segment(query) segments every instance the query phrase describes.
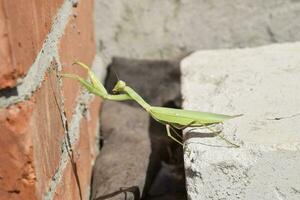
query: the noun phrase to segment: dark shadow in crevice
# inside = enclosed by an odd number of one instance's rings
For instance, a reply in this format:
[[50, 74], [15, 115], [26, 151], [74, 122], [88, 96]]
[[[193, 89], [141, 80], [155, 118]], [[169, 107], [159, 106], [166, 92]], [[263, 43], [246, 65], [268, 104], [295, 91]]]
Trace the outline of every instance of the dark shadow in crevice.
[[5, 88], [0, 90], [0, 97], [3, 97], [8, 98], [12, 96], [18, 96], [18, 94], [17, 87], [12, 87], [14, 88]]
[[[142, 200], [149, 200], [158, 198], [163, 199], [170, 199], [174, 200], [178, 199], [182, 200], [187, 199], [186, 193], [185, 182], [184, 166], [183, 159], [183, 148], [177, 143], [167, 136], [166, 131], [165, 125], [161, 124], [156, 121], [151, 117], [149, 117], [149, 135], [151, 143], [151, 155], [150, 155], [145, 184], [143, 191]], [[164, 107], [175, 108], [180, 108], [176, 106], [174, 101], [170, 101], [163, 105]]]

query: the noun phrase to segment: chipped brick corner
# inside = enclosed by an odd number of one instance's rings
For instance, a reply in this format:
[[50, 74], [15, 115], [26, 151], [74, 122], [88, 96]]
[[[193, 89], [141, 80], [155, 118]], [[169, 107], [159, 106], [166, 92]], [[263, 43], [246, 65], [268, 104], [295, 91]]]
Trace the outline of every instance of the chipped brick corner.
[[70, 65], [74, 60], [78, 59], [92, 66], [95, 59], [95, 45], [93, 31], [93, 1], [49, 0], [27, 4], [21, 4], [13, 0], [9, 1], [0, 0], [0, 129], [0, 144], [1, 148], [0, 157], [0, 199], [80, 199], [80, 195], [85, 199], [89, 199], [89, 192], [92, 168], [97, 152], [98, 122], [100, 103], [99, 98], [95, 98], [82, 90], [76, 82], [59, 78], [60, 74], [66, 71], [84, 76], [87, 74], [82, 70], [77, 68], [71, 68]]

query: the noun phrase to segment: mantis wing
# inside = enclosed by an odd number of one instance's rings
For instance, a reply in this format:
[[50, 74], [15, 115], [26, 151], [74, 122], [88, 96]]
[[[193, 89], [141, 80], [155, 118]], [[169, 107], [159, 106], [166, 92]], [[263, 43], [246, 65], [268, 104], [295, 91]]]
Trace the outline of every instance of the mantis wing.
[[194, 126], [199, 125], [216, 123], [220, 123], [233, 118], [241, 116], [242, 115], [234, 115], [234, 116], [204, 112], [187, 110], [170, 108], [160, 107], [151, 107], [150, 112], [150, 113], [155, 119], [168, 123], [173, 123], [183, 125], [187, 125], [191, 123], [192, 121]]

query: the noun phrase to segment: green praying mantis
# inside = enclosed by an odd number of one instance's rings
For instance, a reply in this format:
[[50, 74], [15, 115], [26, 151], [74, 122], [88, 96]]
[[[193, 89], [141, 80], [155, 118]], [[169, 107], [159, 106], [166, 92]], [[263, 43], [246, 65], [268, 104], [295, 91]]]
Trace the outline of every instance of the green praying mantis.
[[222, 136], [220, 135], [221, 131], [216, 131], [211, 128], [211, 124], [212, 125], [220, 124], [227, 120], [241, 116], [242, 115], [232, 115], [234, 116], [227, 115], [204, 112], [162, 107], [154, 106], [149, 105], [135, 90], [128, 86], [126, 84], [124, 81], [120, 80], [116, 83], [113, 89], [113, 94], [109, 94], [105, 88], [88, 66], [81, 62], [77, 61], [73, 63], [76, 64], [87, 70], [89, 78], [89, 80], [86, 80], [81, 77], [77, 75], [71, 74], [64, 74], [61, 76], [74, 79], [80, 82], [89, 92], [101, 97], [104, 99], [116, 101], [133, 100], [135, 101], [151, 115], [156, 121], [165, 125], [166, 127], [167, 135], [172, 139], [179, 144], [183, 145], [184, 144], [171, 134], [172, 131], [176, 136], [182, 139], [181, 135], [175, 130], [182, 130], [188, 127], [204, 127], [211, 131], [222, 139], [229, 144], [235, 147], [239, 147], [238, 145], [231, 142]]

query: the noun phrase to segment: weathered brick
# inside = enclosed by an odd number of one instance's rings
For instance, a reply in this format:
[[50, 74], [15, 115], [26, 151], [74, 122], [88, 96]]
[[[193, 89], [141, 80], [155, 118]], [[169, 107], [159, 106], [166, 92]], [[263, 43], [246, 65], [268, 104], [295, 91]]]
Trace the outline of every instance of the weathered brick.
[[58, 80], [53, 70], [49, 70], [41, 87], [30, 100], [5, 108], [1, 109], [0, 114], [0, 124], [1, 130], [0, 145], [6, 150], [0, 152], [0, 160], [7, 163], [0, 166], [0, 175], [2, 178], [0, 185], [1, 191], [5, 191], [6, 195], [0, 197], [12, 198], [16, 195], [23, 198], [33, 198], [36, 189], [37, 194], [44, 192], [45, 188], [55, 171], [60, 159], [61, 150], [61, 142], [64, 136], [64, 129], [60, 117], [60, 113], [55, 99], [59, 96]]
[[91, 145], [90, 146], [90, 155], [93, 162], [94, 162], [97, 156], [99, 149], [98, 150], [99, 146], [95, 144], [99, 141], [96, 140], [99, 140], [98, 130], [99, 126], [99, 114], [101, 102], [101, 98], [97, 97], [90, 103], [89, 107], [89, 111], [86, 118], [87, 122], [88, 123], [87, 128], [89, 135], [89, 141]]
[[0, 166], [0, 195], [1, 199], [19, 199], [19, 197], [28, 197], [30, 198], [34, 196], [34, 184], [35, 176], [32, 170], [28, 171], [33, 162], [32, 135], [28, 134], [29, 130], [28, 124], [30, 120], [31, 115], [33, 108], [33, 102], [30, 101], [14, 105], [6, 109], [0, 109], [0, 124], [1, 130], [0, 145], [2, 150], [0, 152], [0, 159], [2, 164]]
[[[71, 18], [67, 26], [64, 34], [61, 40], [59, 47], [60, 60], [63, 67], [63, 71], [69, 73], [74, 73], [82, 76], [86, 75], [85, 71], [77, 66], [72, 66], [72, 64], [75, 60], [79, 60], [91, 66], [95, 53], [94, 31], [93, 28], [93, 0], [86, 0], [78, 3], [77, 7], [74, 10], [74, 14]], [[63, 87], [67, 114], [67, 118], [70, 119], [72, 114], [71, 108], [75, 106], [75, 102], [72, 100], [77, 97], [79, 88], [79, 84], [75, 83], [74, 80], [67, 79], [63, 79], [64, 83]]]
[[37, 181], [37, 194], [41, 195], [47, 190], [48, 184], [53, 175], [56, 171], [61, 155], [62, 141], [65, 135], [64, 132], [64, 128], [61, 120], [61, 116], [62, 108], [59, 108], [61, 100], [60, 101], [59, 95], [58, 80], [53, 71], [47, 73], [46, 81], [44, 81], [43, 88], [37, 92], [38, 97], [37, 98], [34, 111], [32, 115], [31, 126], [33, 138], [32, 138], [34, 146], [34, 159], [36, 166], [36, 174], [38, 178]]
[[15, 86], [17, 78], [25, 75], [27, 71], [35, 59], [37, 54], [40, 50], [47, 34], [49, 33], [52, 25], [52, 19], [56, 14], [58, 9], [62, 4], [63, 0], [46, 0], [42, 1], [38, 0], [31, 1], [21, 0], [0, 0], [0, 78], [0, 89]]

